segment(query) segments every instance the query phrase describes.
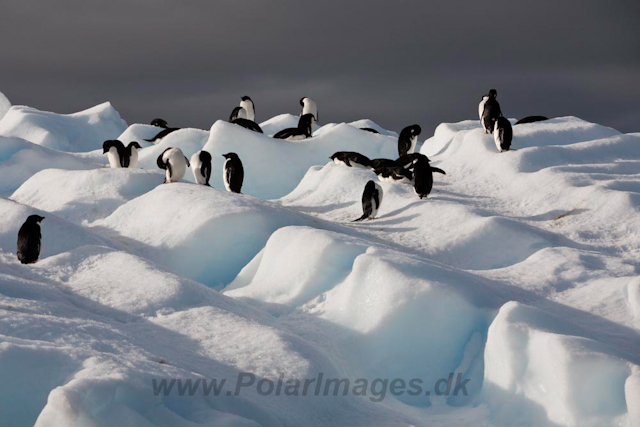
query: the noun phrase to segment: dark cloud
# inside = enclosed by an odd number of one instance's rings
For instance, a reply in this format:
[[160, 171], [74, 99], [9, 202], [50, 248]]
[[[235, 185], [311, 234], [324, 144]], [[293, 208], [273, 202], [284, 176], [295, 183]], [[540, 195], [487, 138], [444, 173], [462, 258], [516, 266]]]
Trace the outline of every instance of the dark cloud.
[[396, 131], [407, 124], [420, 123], [430, 134], [439, 122], [476, 118], [478, 98], [490, 88], [497, 87], [504, 113], [514, 118], [529, 115], [574, 115], [628, 132], [640, 130], [640, 1], [604, 1], [470, 2], [454, 1], [266, 2], [257, 0], [177, 1], [147, 0], [59, 0], [52, 2], [3, 0], [0, 4], [0, 89], [12, 102], [60, 112], [73, 112], [109, 99], [128, 122], [146, 122], [159, 115], [175, 125], [208, 128], [216, 119], [226, 118], [240, 96], [248, 94], [255, 100], [259, 121], [283, 112], [297, 113], [299, 97], [310, 96], [318, 101], [323, 121], [345, 121], [368, 117]]

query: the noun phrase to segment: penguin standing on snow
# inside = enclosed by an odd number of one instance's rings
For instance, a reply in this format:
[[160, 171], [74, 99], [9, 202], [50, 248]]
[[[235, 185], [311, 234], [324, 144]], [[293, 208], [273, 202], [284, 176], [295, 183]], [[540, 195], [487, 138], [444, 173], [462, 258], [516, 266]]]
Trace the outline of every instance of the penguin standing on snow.
[[400, 157], [407, 154], [414, 153], [417, 142], [418, 137], [421, 132], [421, 127], [418, 125], [412, 125], [404, 128], [401, 132], [398, 138], [398, 152]]
[[491, 89], [486, 100], [484, 99], [483, 110], [481, 117], [481, 122], [485, 133], [489, 133], [493, 130], [494, 126], [494, 122], [498, 117], [502, 117], [502, 114], [500, 106], [497, 100], [497, 92], [495, 89]]
[[22, 264], [27, 264], [34, 263], [38, 260], [41, 248], [41, 231], [40, 222], [45, 218], [38, 215], [30, 215], [20, 229], [19, 228], [17, 243], [17, 257]]
[[230, 192], [241, 193], [244, 176], [244, 171], [242, 163], [240, 159], [236, 153], [231, 152], [223, 155], [226, 159], [226, 160], [223, 166], [223, 181], [226, 189]]
[[169, 147], [157, 158], [157, 164], [160, 169], [166, 170], [165, 183], [177, 182], [184, 177], [186, 170], [190, 165], [189, 160], [185, 157], [183, 153], [179, 148]]
[[107, 154], [107, 157], [111, 168], [123, 168], [128, 166], [129, 162], [129, 156], [127, 148], [125, 148], [123, 143], [118, 140], [106, 140], [103, 144], [103, 154]]
[[502, 117], [498, 117], [495, 122], [493, 130], [493, 134], [494, 140], [499, 152], [509, 151], [511, 145], [513, 134], [512, 126], [508, 119]]
[[210, 186], [209, 182], [211, 175], [212, 167], [211, 162], [212, 158], [209, 152], [202, 150], [193, 154], [190, 161], [193, 174], [197, 184], [208, 186]]
[[125, 158], [125, 162], [123, 167], [128, 168], [136, 168], [138, 161], [138, 154], [137, 150], [142, 148], [138, 142], [132, 140], [126, 148], [127, 153], [127, 157]]
[[297, 128], [287, 128], [276, 133], [272, 138], [281, 139], [292, 141], [297, 141], [312, 137], [312, 126], [315, 119], [313, 115], [309, 113], [304, 115], [300, 117]]
[[356, 166], [356, 167], [369, 168], [371, 167], [371, 160], [367, 157], [359, 153], [355, 152], [341, 151], [343, 152], [336, 152], [329, 158], [334, 161], [335, 164], [344, 165], [349, 167]]
[[252, 121], [255, 121], [255, 105], [251, 98], [248, 96], [243, 96], [241, 99], [240, 106], [244, 109], [246, 113], [246, 117], [245, 118]]
[[300, 116], [302, 116], [306, 114], [311, 114], [313, 115], [316, 122], [318, 122], [318, 111], [316, 102], [312, 100], [313, 99], [307, 97], [303, 97], [302, 99], [301, 97], [300, 103], [301, 107], [302, 107]]
[[379, 209], [382, 200], [383, 194], [382, 188], [378, 184], [371, 180], [369, 180], [366, 185], [363, 194], [362, 199], [362, 203], [363, 215], [359, 218], [353, 222], [361, 221], [365, 219], [374, 219]]
[[433, 172], [436, 172], [447, 175], [443, 170], [430, 166], [429, 159], [425, 156], [420, 154], [414, 163], [414, 191], [421, 199], [429, 195], [433, 186]]

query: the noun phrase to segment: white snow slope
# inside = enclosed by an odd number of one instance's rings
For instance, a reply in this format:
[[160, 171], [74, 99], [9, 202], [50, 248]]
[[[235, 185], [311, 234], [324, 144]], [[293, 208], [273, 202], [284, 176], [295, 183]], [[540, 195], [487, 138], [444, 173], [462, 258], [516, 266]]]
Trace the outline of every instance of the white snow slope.
[[[448, 175], [435, 175], [435, 188], [427, 199], [419, 200], [410, 185], [381, 182], [385, 194], [376, 220], [352, 223], [361, 213], [360, 200], [365, 183], [376, 176], [370, 171], [332, 164], [327, 157], [336, 151], [358, 151], [370, 157], [396, 158], [396, 135], [368, 120], [318, 127], [313, 138], [300, 142], [276, 141], [267, 136], [295, 122], [296, 116], [282, 115], [263, 123], [264, 136], [219, 120], [209, 130], [183, 129], [172, 133], [156, 145], [143, 144], [138, 169], [108, 169], [100, 148], [104, 139], [140, 140], [155, 132], [147, 125], [126, 126], [108, 103], [70, 115], [43, 113], [27, 107], [12, 107], [0, 124], [0, 295], [0, 426], [301, 426], [347, 425], [352, 426], [639, 426], [640, 417], [640, 134], [625, 134], [570, 116], [514, 127], [513, 152], [497, 153], [492, 136], [483, 134], [478, 120], [440, 125], [420, 150]], [[163, 184], [163, 172], [154, 164], [158, 155], [172, 145], [188, 156], [203, 148], [213, 156], [212, 188], [195, 185], [190, 169], [183, 183]], [[42, 214], [42, 254], [38, 263], [24, 266], [16, 260], [16, 235], [27, 215]], [[237, 152], [245, 167], [244, 194], [226, 193], [222, 181], [222, 153]], [[314, 383], [304, 395], [274, 391], [279, 381], [319, 381], [344, 378], [338, 395], [316, 393]], [[226, 381], [219, 394], [203, 391], [213, 379]], [[254, 375], [255, 383], [235, 393], [238, 378]], [[153, 391], [163, 379], [175, 388]], [[353, 387], [362, 379], [368, 384], [364, 394]], [[360, 131], [357, 127], [375, 127], [381, 134]], [[189, 391], [179, 380], [202, 386]], [[453, 390], [462, 381], [464, 393]]]

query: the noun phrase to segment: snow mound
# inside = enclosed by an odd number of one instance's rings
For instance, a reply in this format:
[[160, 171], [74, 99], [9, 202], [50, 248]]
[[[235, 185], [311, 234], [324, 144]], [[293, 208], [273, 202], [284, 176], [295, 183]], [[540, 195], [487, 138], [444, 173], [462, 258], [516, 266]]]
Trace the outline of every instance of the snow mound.
[[485, 352], [485, 370], [483, 392], [483, 399], [496, 408], [494, 415], [498, 422], [508, 420], [509, 425], [524, 423], [539, 425], [621, 425], [627, 421], [629, 426], [640, 422], [633, 407], [640, 398], [637, 374], [634, 378], [631, 373], [638, 370], [638, 355], [627, 355], [599, 342], [581, 336], [580, 328], [572, 328], [562, 321], [538, 309], [514, 302], [503, 305], [489, 329]]
[[153, 143], [145, 140], [154, 138], [157, 134], [163, 130], [163, 128], [146, 124], [132, 124], [126, 128], [126, 129], [119, 137], [115, 138], [122, 141], [125, 146], [134, 141], [138, 142], [143, 148], [154, 145]]
[[89, 222], [108, 216], [122, 204], [151, 190], [163, 182], [163, 177], [160, 171], [149, 171], [137, 169], [120, 169], [103, 168], [89, 171], [68, 171], [56, 169], [48, 169], [35, 174], [28, 180], [12, 195], [11, 199], [44, 211], [52, 212], [61, 217], [76, 223]]
[[130, 244], [135, 251], [185, 276], [214, 287], [229, 283], [238, 273], [264, 246], [272, 232], [285, 225], [295, 225], [308, 223], [312, 220], [282, 208], [277, 205], [248, 196], [220, 191], [209, 187], [184, 183], [163, 184], [149, 192], [124, 204], [108, 217], [93, 224], [99, 228], [106, 228], [117, 235], [117, 239]]
[[103, 142], [108, 139], [115, 139], [125, 130], [126, 124], [115, 109], [108, 101], [89, 109], [68, 115], [46, 112], [24, 106], [15, 106], [11, 108], [0, 122], [0, 135], [15, 136], [45, 147], [70, 152], [86, 152], [101, 148]]
[[99, 165], [77, 157], [71, 154], [54, 150], [14, 137], [9, 138], [0, 136], [0, 173], [3, 177], [0, 181], [0, 196], [8, 196], [34, 174], [44, 169], [55, 168], [70, 170], [86, 170], [98, 168]]
[[11, 104], [8, 98], [1, 92], [0, 93], [0, 122], [4, 116], [9, 110], [11, 108]]
[[17, 236], [19, 230], [29, 215], [37, 214], [46, 217], [41, 224], [42, 244], [40, 259], [54, 255], [82, 246], [91, 244], [96, 245], [104, 245], [111, 246], [110, 242], [81, 227], [71, 223], [48, 212], [40, 210], [5, 199], [0, 198], [0, 215], [3, 219], [0, 223], [0, 249], [5, 252], [15, 254], [17, 249]]

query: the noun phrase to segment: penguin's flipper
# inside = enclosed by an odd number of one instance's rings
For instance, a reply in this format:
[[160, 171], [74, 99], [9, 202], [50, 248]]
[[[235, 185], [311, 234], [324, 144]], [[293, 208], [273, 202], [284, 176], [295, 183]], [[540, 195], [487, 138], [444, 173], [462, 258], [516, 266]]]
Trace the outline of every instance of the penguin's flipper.
[[344, 164], [345, 162], [346, 166], [351, 167], [353, 166], [351, 164], [348, 157], [345, 157], [344, 160]]
[[201, 169], [201, 173], [205, 178], [205, 185], [209, 186], [209, 182], [211, 175], [211, 165], [209, 164], [204, 164]]
[[441, 169], [434, 167], [430, 167], [432, 172], [436, 172], [441, 174], [446, 175], [445, 171], [444, 171]]
[[190, 163], [188, 158], [185, 156], [184, 157], [188, 168], [189, 166], [190, 168]]
[[380, 205], [380, 203], [378, 191], [374, 191], [373, 196], [373, 200], [375, 203], [376, 208], [379, 209]]
[[158, 156], [157, 161], [157, 166], [161, 169], [166, 170], [166, 165], [163, 160], [164, 150], [163, 153]]

